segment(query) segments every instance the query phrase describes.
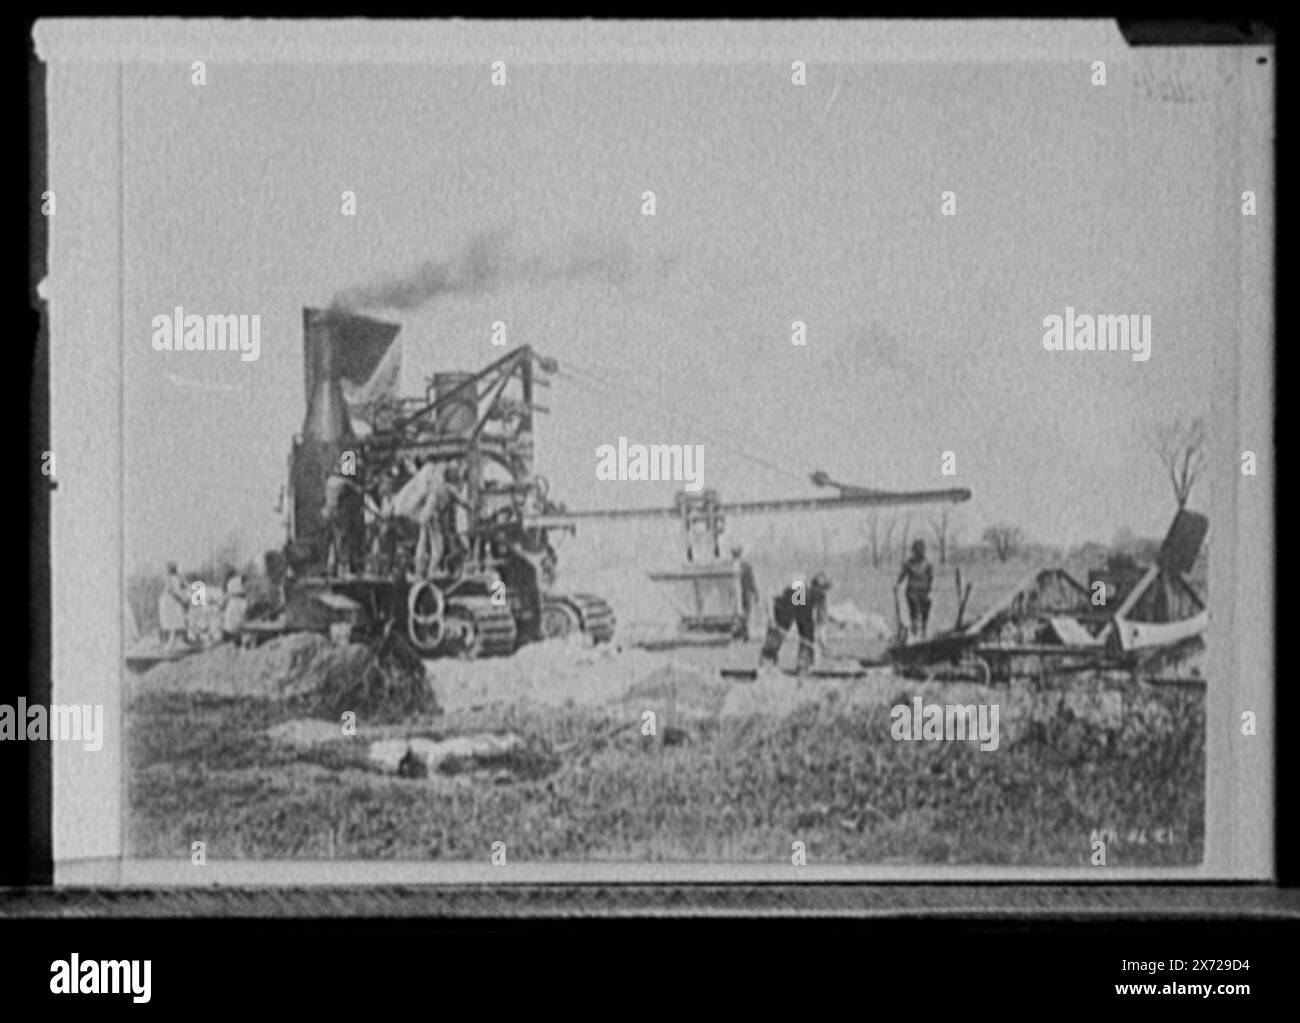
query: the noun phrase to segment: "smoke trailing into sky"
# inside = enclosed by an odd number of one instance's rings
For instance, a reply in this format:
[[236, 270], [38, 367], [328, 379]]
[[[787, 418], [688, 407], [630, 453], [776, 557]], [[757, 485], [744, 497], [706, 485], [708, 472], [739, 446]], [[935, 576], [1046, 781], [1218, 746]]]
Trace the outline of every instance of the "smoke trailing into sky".
[[511, 286], [593, 281], [622, 284], [631, 272], [631, 259], [626, 248], [603, 245], [586, 236], [574, 236], [564, 249], [537, 254], [516, 252], [510, 244], [510, 230], [494, 229], [473, 234], [449, 259], [423, 261], [406, 273], [341, 290], [333, 298], [333, 308], [349, 311], [365, 309], [413, 310], [440, 296], [459, 294], [480, 294]]

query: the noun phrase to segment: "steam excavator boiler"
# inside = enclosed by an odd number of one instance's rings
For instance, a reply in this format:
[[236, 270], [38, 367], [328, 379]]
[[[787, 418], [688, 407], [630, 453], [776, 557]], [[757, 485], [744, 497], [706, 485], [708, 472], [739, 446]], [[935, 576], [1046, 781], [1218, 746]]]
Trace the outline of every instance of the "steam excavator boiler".
[[[304, 309], [304, 344], [307, 409], [301, 434], [293, 440], [285, 502], [287, 542], [281, 555], [268, 557], [269, 575], [283, 587], [283, 610], [267, 631], [328, 630], [340, 625], [358, 639], [371, 639], [396, 628], [423, 657], [508, 655], [523, 643], [582, 631], [598, 643], [611, 639], [616, 619], [608, 603], [591, 593], [555, 593], [556, 556], [548, 538], [551, 528], [574, 530], [572, 525], [536, 527], [528, 519], [560, 511], [548, 500], [546, 480], [533, 472], [534, 389], [555, 365], [521, 346], [477, 373], [437, 373], [428, 379], [424, 395], [409, 399], [395, 395], [398, 326], [339, 310]], [[440, 479], [447, 465], [460, 467], [464, 479], [456, 550], [420, 577], [414, 571], [419, 528], [413, 521], [385, 514], [382, 495], [400, 487], [428, 461]], [[346, 480], [333, 525], [325, 518], [326, 489], [332, 474]]]
[[[249, 623], [250, 632], [344, 631], [369, 641], [397, 632], [424, 657], [507, 655], [524, 643], [582, 632], [599, 644], [613, 638], [615, 611], [599, 595], [556, 591], [557, 558], [549, 536], [555, 531], [573, 533], [581, 520], [678, 519], [686, 529], [688, 565], [676, 571], [652, 573], [652, 579], [688, 587], [692, 609], [682, 620], [687, 631], [733, 630], [739, 601], [737, 567], [718, 558], [725, 515], [818, 512], [847, 508], [970, 500], [969, 489], [898, 492], [844, 486], [816, 472], [814, 484], [839, 488], [838, 496], [723, 503], [714, 491], [680, 495], [675, 507], [570, 511], [551, 500], [546, 479], [534, 472], [533, 429], [536, 387], [548, 385], [558, 366], [526, 346], [514, 349], [478, 373], [442, 372], [429, 377], [421, 397], [396, 395], [400, 348], [393, 345], [400, 326], [341, 310], [304, 309], [304, 367], [307, 407], [302, 433], [293, 442], [284, 507], [287, 537], [284, 550], [267, 555], [268, 576], [282, 588], [283, 604], [273, 620]], [[439, 479], [452, 464], [463, 472], [464, 482], [454, 548], [428, 572], [417, 564], [418, 525], [386, 510], [385, 498], [428, 464]], [[325, 516], [328, 487], [340, 490], [343, 494]], [[697, 537], [704, 557], [693, 557]]]

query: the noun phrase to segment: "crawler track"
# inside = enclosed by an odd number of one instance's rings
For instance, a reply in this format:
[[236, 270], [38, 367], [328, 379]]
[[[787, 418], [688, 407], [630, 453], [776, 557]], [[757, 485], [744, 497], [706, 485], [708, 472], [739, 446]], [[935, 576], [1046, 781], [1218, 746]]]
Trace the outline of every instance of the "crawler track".
[[448, 597], [446, 615], [449, 623], [466, 625], [469, 636], [467, 643], [449, 637], [444, 643], [447, 652], [475, 658], [482, 657], [507, 656], [516, 649], [516, 624], [508, 606], [495, 605], [489, 597]]
[[579, 614], [583, 631], [591, 635], [594, 643], [609, 642], [612, 638], [615, 630], [616, 620], [613, 608], [602, 598], [593, 594], [577, 593], [560, 598], [576, 609]]

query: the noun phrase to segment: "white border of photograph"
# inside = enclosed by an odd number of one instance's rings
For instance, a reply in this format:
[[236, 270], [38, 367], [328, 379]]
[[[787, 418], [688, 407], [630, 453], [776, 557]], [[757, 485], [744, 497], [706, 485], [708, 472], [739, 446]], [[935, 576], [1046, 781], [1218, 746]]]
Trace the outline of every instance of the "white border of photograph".
[[[51, 218], [49, 300], [51, 446], [57, 458], [58, 489], [52, 496], [53, 702], [103, 704], [107, 734], [102, 751], [89, 755], [76, 743], [55, 743], [53, 784], [55, 880], [57, 884], [259, 885], [577, 881], [894, 881], [1270, 879], [1273, 871], [1273, 471], [1273, 49], [1130, 50], [1111, 22], [642, 22], [638, 23], [153, 21], [45, 20], [35, 26], [37, 53], [48, 64], [49, 186], [58, 193], [58, 216]], [[124, 595], [121, 414], [123, 329], [122, 198], [130, 168], [123, 165], [122, 65], [131, 62], [177, 62], [178, 72], [200, 57], [206, 61], [464, 64], [497, 60], [554, 63], [772, 63], [788, 69], [790, 61], [1079, 61], [1082, 74], [1100, 58], [1118, 81], [1140, 64], [1146, 74], [1192, 76], [1223, 113], [1211, 155], [1223, 185], [1221, 236], [1240, 240], [1239, 340], [1226, 336], [1213, 372], [1222, 383], [1213, 412], [1212, 476], [1205, 477], [1212, 528], [1210, 560], [1211, 625], [1207, 639], [1207, 818], [1204, 862], [1194, 868], [1007, 868], [790, 864], [789, 850], [773, 849], [773, 863], [511, 863], [494, 869], [485, 848], [482, 863], [212, 861], [200, 872], [185, 859], [123, 860], [122, 613], [113, 593]], [[1258, 194], [1259, 216], [1241, 217], [1239, 195], [1248, 188]], [[1258, 454], [1259, 475], [1243, 478], [1238, 467], [1245, 448]], [[1258, 714], [1258, 735], [1242, 737], [1239, 718], [1246, 709]]]

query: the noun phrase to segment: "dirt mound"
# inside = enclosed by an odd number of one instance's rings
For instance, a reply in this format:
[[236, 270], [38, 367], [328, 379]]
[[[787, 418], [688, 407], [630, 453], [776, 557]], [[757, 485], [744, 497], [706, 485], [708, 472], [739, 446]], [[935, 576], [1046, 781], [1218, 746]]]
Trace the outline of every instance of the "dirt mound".
[[641, 677], [627, 689], [623, 702], [627, 705], [637, 705], [643, 710], [652, 710], [665, 715], [668, 722], [673, 725], [679, 715], [689, 718], [712, 718], [717, 716], [732, 687], [728, 681], [685, 663], [672, 661]]
[[146, 691], [176, 691], [278, 698], [300, 695], [307, 687], [303, 684], [312, 676], [312, 668], [330, 648], [329, 640], [313, 633], [301, 633], [275, 639], [254, 650], [241, 650], [232, 644], [225, 643], [183, 659], [158, 665], [138, 678], [139, 688]]
[[712, 665], [698, 666], [683, 660], [632, 648], [603, 644], [592, 647], [557, 640], [524, 646], [511, 657], [466, 661], [450, 659], [426, 662], [436, 678], [439, 705], [450, 712], [493, 704], [580, 707], [624, 706], [629, 701], [648, 701], [644, 709], [657, 710], [675, 699], [677, 710], [699, 715], [715, 715], [729, 687]]
[[346, 710], [373, 718], [377, 713], [401, 715], [434, 710], [436, 704], [422, 664], [383, 654], [378, 656], [362, 644], [333, 645], [325, 637], [312, 633], [299, 633], [274, 639], [253, 650], [241, 650], [228, 642], [179, 661], [159, 665], [136, 680], [137, 692], [170, 691], [289, 700], [305, 699], [322, 715], [333, 719]]
[[555, 707], [570, 706], [596, 706], [618, 702], [634, 680], [647, 674], [660, 663], [644, 652], [603, 645], [594, 647], [575, 642], [558, 640], [526, 645], [510, 657], [471, 661], [445, 659], [427, 663], [435, 673], [439, 704], [448, 710], [471, 708], [491, 704], [531, 704]]
[[314, 706], [325, 716], [336, 718], [348, 711], [375, 721], [399, 721], [410, 715], [437, 712], [437, 702], [424, 665], [411, 647], [390, 639], [377, 648], [351, 644], [341, 648], [331, 648], [317, 657], [318, 674], [310, 694]]

